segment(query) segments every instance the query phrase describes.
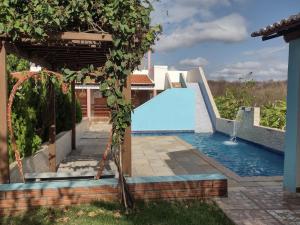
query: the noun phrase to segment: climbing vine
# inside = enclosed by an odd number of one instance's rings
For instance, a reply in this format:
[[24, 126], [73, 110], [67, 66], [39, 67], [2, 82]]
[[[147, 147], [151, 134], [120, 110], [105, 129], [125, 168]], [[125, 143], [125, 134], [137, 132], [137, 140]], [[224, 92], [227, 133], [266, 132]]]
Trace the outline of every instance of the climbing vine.
[[123, 176], [121, 157], [121, 147], [124, 141], [125, 129], [130, 126], [132, 106], [130, 102], [125, 99], [123, 91], [126, 86], [127, 77], [140, 63], [141, 58], [152, 46], [161, 30], [160, 26], [151, 26], [150, 14], [153, 9], [150, 1], [146, 0], [50, 0], [2, 0], [0, 3], [0, 35], [5, 35], [11, 37], [12, 41], [17, 41], [25, 37], [31, 37], [41, 42], [46, 41], [50, 34], [57, 32], [70, 31], [101, 33], [105, 32], [111, 34], [113, 38], [113, 46], [110, 50], [106, 63], [103, 67], [96, 68], [92, 65], [87, 68], [83, 68], [79, 71], [72, 71], [67, 68], [61, 68], [67, 82], [75, 79], [83, 81], [86, 76], [92, 76], [95, 81], [99, 83], [100, 90], [107, 99], [107, 104], [111, 110], [112, 114], [111, 120], [112, 124], [112, 143], [111, 148], [113, 157], [119, 171], [119, 175], [123, 199], [123, 203], [127, 206], [131, 203], [126, 200], [126, 191], [125, 180]]

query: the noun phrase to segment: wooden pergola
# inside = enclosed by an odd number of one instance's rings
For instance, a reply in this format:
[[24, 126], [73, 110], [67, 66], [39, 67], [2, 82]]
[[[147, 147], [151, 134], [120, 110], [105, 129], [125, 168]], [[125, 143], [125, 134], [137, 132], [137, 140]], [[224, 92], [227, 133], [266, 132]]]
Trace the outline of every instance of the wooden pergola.
[[[7, 54], [12, 53], [28, 60], [49, 70], [56, 71], [60, 68], [65, 67], [75, 71], [79, 70], [92, 64], [96, 67], [100, 67], [105, 64], [109, 51], [112, 46], [112, 38], [111, 34], [101, 33], [64, 32], [51, 35], [46, 41], [39, 42], [31, 38], [23, 38], [18, 41], [13, 41], [12, 38], [5, 36], [0, 36], [0, 183], [10, 183], [8, 148], [7, 139], [8, 141], [7, 116], [7, 98], [8, 94], [7, 85], [7, 79], [6, 58]], [[56, 135], [55, 114], [55, 94], [51, 99], [51, 110], [50, 115], [51, 121], [49, 143], [49, 168], [51, 172], [56, 172], [56, 154], [55, 139]], [[131, 176], [131, 129], [127, 128], [123, 150], [123, 165], [124, 173]], [[72, 113], [72, 149], [76, 149], [76, 115], [75, 82], [72, 82], [71, 87], [73, 108]], [[127, 99], [131, 100], [130, 82], [128, 82], [127, 87], [124, 93]]]

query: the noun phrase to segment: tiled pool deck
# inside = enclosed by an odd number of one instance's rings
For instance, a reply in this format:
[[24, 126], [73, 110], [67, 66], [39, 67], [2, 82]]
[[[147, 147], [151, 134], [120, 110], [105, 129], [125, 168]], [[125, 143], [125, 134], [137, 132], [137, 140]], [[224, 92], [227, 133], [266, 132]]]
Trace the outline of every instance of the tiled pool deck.
[[[237, 224], [252, 225], [291, 224], [300, 224], [300, 194], [293, 194], [282, 191], [282, 177], [270, 177], [242, 178], [205, 155], [194, 149], [194, 147], [175, 136], [132, 136], [133, 177], [148, 176], [164, 176], [196, 174], [221, 173], [228, 177], [228, 198], [219, 198], [215, 200], [219, 207]], [[83, 144], [87, 148], [79, 152], [75, 151], [70, 157], [68, 162], [59, 168], [65, 170], [76, 170], [80, 167], [92, 164], [90, 168], [94, 170], [99, 159], [99, 149], [104, 149], [105, 143], [103, 143], [99, 147], [99, 141], [105, 142], [107, 138], [107, 133], [110, 127], [102, 123], [95, 123], [91, 125], [91, 130], [86, 133], [79, 144]], [[82, 161], [83, 157], [88, 150], [89, 155], [95, 151], [95, 158], [86, 161]], [[87, 141], [90, 145], [85, 145]]]
[[227, 198], [219, 198], [215, 199], [216, 203], [228, 216], [235, 224], [250, 225], [295, 224], [300, 224], [300, 194], [294, 194], [283, 191], [282, 186], [282, 177], [258, 177], [254, 178], [246, 177], [241, 178], [215, 161], [196, 150], [189, 144], [175, 136], [132, 136], [133, 150], [133, 176], [159, 176], [189, 174], [214, 173], [219, 172], [227, 176], [229, 185]]

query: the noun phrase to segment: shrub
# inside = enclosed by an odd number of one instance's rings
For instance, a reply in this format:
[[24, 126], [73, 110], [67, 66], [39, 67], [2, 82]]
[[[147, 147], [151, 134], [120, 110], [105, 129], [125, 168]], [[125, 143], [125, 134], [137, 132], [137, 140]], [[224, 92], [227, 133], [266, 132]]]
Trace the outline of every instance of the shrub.
[[286, 102], [284, 101], [276, 101], [275, 103], [271, 103], [266, 105], [261, 108], [261, 119], [260, 124], [264, 126], [272, 127], [274, 128], [285, 129], [286, 123]]
[[214, 81], [209, 81], [212, 88], [212, 92], [215, 93], [215, 101], [219, 111], [222, 118], [231, 119], [235, 119], [238, 109], [242, 106], [249, 106], [251, 107], [256, 106], [261, 108], [261, 125], [281, 129], [285, 129], [286, 123], [286, 104], [285, 100], [286, 92], [286, 82], [256, 82], [252, 81], [244, 82], [236, 82]]
[[[49, 95], [48, 91], [49, 81], [48, 77], [41, 77], [41, 79], [30, 79], [26, 82], [25, 82], [17, 93], [15, 98], [12, 110], [12, 120], [14, 132], [16, 139], [16, 143], [20, 151], [22, 157], [33, 155], [40, 147], [43, 142], [48, 141], [49, 113]], [[55, 83], [56, 103], [56, 133], [67, 130], [70, 130], [72, 125], [71, 110], [72, 110], [71, 99], [71, 93], [63, 94], [58, 83]], [[8, 56], [8, 71], [21, 70], [28, 70], [29, 64], [26, 60], [19, 59], [12, 55]], [[82, 120], [81, 106], [77, 100], [76, 105], [77, 123]], [[16, 81], [16, 80], [8, 76], [9, 90], [11, 90]], [[14, 157], [11, 146], [9, 141], [9, 152], [10, 160], [13, 161]]]

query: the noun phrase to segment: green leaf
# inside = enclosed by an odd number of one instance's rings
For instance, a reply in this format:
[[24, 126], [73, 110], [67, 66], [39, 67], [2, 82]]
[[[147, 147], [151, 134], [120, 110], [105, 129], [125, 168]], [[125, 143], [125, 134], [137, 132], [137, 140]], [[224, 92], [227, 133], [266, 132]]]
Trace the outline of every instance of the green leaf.
[[41, 36], [43, 35], [43, 30], [39, 27], [38, 27], [34, 29], [37, 34]]
[[60, 20], [57, 18], [54, 19], [54, 20], [59, 27], [60, 25]]
[[100, 91], [102, 91], [102, 92], [107, 90], [109, 87], [107, 83], [102, 83], [100, 86]]
[[114, 95], [110, 95], [109, 97], [108, 95], [107, 102], [108, 106], [110, 106], [110, 107], [114, 105], [116, 101], [116, 97]]

